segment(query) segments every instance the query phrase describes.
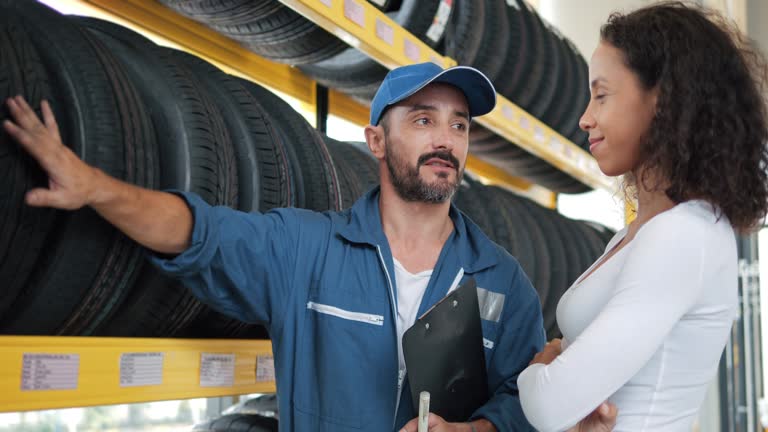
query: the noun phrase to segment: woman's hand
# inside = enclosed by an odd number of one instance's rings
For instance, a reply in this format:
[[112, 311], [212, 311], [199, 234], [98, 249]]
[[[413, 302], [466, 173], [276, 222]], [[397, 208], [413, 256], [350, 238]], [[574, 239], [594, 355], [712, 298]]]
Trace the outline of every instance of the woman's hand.
[[552, 341], [548, 342], [540, 353], [536, 354], [532, 360], [529, 364], [530, 365], [539, 363], [547, 365], [549, 364], [562, 353], [561, 344], [561, 339], [553, 339]]

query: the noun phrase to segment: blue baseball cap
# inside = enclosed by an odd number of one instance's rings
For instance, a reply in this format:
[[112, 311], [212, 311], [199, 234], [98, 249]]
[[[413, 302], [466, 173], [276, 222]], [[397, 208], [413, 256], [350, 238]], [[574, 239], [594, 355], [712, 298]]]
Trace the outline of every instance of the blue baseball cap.
[[370, 124], [377, 126], [386, 108], [407, 98], [431, 83], [446, 83], [457, 87], [466, 97], [469, 107], [469, 116], [474, 117], [486, 114], [494, 109], [496, 102], [496, 93], [492, 83], [484, 74], [475, 68], [464, 66], [459, 66], [443, 69], [435, 63], [427, 62], [400, 67], [392, 70], [387, 74], [372, 101], [370, 111]]

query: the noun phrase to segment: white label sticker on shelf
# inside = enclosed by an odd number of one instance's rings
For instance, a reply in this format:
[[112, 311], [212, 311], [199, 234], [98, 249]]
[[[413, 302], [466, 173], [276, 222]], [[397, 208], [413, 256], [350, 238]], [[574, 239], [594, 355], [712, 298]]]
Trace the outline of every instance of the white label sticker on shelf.
[[519, 119], [519, 124], [522, 129], [527, 131], [530, 130], [530, 123], [528, 119], [525, 115], [521, 115]]
[[384, 22], [377, 18], [376, 21], [376, 36], [380, 39], [386, 42], [390, 45], [393, 45], [394, 35], [394, 31], [392, 27], [388, 24]]
[[332, 8], [332, 0], [320, 0], [321, 3], [330, 8], [331, 6]]
[[578, 157], [578, 162], [577, 162], [580, 169], [584, 170], [582, 171], [587, 171], [588, 169], [588, 163], [585, 157], [581, 156]]
[[535, 126], [534, 129], [534, 136], [535, 140], [542, 142], [546, 141], [545, 140], [545, 134], [543, 129], [539, 126]]
[[443, 60], [438, 57], [434, 56], [435, 55], [430, 55], [430, 61], [442, 67], [444, 66], [443, 61]]
[[515, 120], [514, 119], [514, 111], [511, 106], [505, 104], [502, 108], [502, 113], [505, 118], [511, 121]]
[[275, 375], [274, 360], [272, 355], [265, 354], [257, 357], [256, 372], [256, 382], [270, 382], [275, 380]]
[[142, 386], [161, 385], [163, 378], [163, 369], [164, 353], [160, 352], [135, 352], [133, 353], [123, 353], [120, 357], [120, 386], [125, 387]]
[[408, 39], [404, 39], [404, 53], [406, 57], [415, 62], [420, 61], [421, 55], [420, 49], [418, 45]]
[[550, 147], [553, 151], [558, 153], [563, 151], [563, 145], [557, 138], [553, 137], [550, 141]]
[[21, 388], [22, 391], [36, 390], [72, 390], [77, 389], [78, 383], [80, 358], [79, 354], [59, 354], [23, 353]]
[[571, 147], [567, 145], [563, 145], [564, 154], [565, 154], [568, 159], [569, 157], [569, 159], [573, 157], [573, 152]]
[[364, 7], [355, 0], [344, 0], [344, 13], [345, 17], [354, 22], [360, 26], [364, 28], [365, 26], [365, 11]]
[[235, 354], [223, 354], [201, 353], [200, 380], [200, 387], [230, 387], [234, 385]]
[[442, 0], [439, 5], [438, 9], [433, 19], [433, 22], [427, 31], [426, 36], [435, 43], [439, 42], [445, 32], [446, 27], [452, 10], [453, 0]]

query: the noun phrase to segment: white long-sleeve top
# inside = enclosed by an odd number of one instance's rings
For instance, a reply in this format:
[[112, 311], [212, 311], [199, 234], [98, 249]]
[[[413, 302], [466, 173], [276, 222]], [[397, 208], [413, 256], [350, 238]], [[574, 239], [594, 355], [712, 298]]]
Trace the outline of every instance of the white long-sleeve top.
[[[517, 380], [524, 414], [534, 427], [543, 432], [567, 430], [607, 400], [618, 406], [618, 418], [614, 431], [690, 431], [691, 424], [703, 401], [707, 387], [715, 375], [721, 354], [737, 312], [738, 283], [737, 254], [734, 230], [723, 215], [718, 219], [711, 205], [703, 201], [688, 201], [656, 216], [639, 229], [634, 239], [590, 274], [591, 268], [562, 296], [557, 309], [557, 320], [564, 337], [562, 354], [549, 365], [535, 364], [524, 370]], [[626, 235], [626, 228], [616, 234], [606, 248], [606, 254]]]

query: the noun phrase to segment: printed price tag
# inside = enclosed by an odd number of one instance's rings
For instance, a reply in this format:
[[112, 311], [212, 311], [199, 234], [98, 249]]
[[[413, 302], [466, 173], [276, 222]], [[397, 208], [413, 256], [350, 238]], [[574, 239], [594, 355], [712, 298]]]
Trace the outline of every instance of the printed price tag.
[[120, 359], [120, 387], [146, 386], [157, 385], [162, 384], [163, 376], [163, 371], [164, 353], [158, 352], [138, 352], [134, 353], [122, 353]]
[[200, 380], [200, 387], [230, 387], [234, 385], [235, 354], [221, 354], [201, 353]]
[[275, 380], [275, 375], [274, 360], [272, 355], [261, 355], [257, 357], [256, 372], [256, 382], [269, 382]]
[[394, 31], [392, 27], [388, 24], [384, 22], [377, 18], [376, 21], [376, 36], [380, 39], [386, 42], [390, 45], [393, 45], [394, 35]]
[[365, 26], [365, 11], [364, 7], [355, 0], [344, 0], [344, 16], [353, 22], [364, 28]]
[[559, 153], [563, 151], [563, 145], [557, 138], [553, 137], [552, 137], [550, 141], [550, 147], [554, 152]]
[[523, 130], [529, 131], [531, 126], [529, 119], [525, 116], [521, 115], [518, 122], [520, 126]]
[[330, 8], [331, 6], [332, 8], [332, 0], [320, 0], [321, 3]]
[[543, 142], [545, 141], [545, 135], [544, 130], [540, 127], [535, 125], [534, 130], [534, 137], [536, 141]]
[[22, 361], [22, 370], [21, 391], [40, 390], [72, 390], [77, 389], [79, 373], [79, 364], [80, 358], [79, 354], [50, 354], [24, 353]]
[[515, 120], [514, 119], [514, 110], [508, 105], [504, 105], [502, 108], [502, 113], [505, 118], [511, 121]]
[[421, 57], [420, 47], [408, 39], [404, 39], [404, 53], [406, 57], [415, 62], [419, 61]]

